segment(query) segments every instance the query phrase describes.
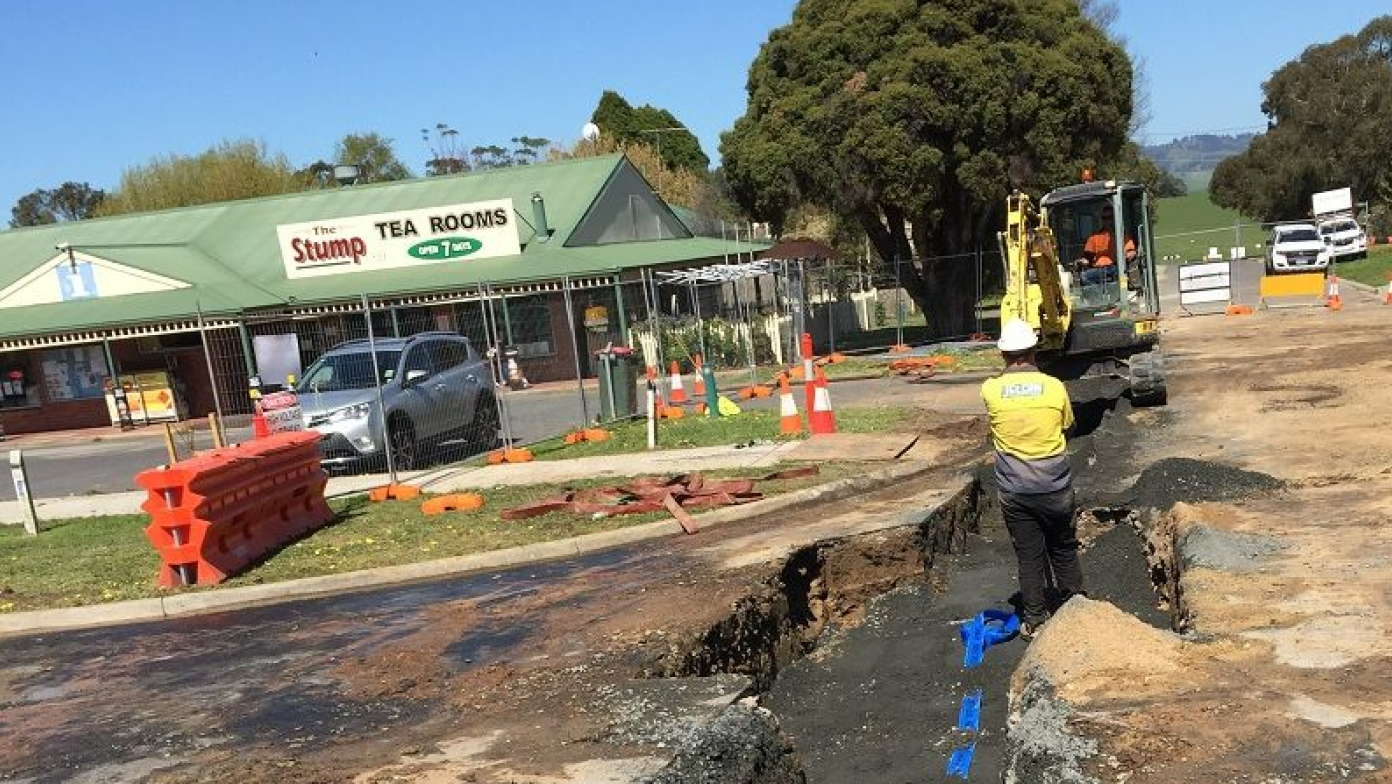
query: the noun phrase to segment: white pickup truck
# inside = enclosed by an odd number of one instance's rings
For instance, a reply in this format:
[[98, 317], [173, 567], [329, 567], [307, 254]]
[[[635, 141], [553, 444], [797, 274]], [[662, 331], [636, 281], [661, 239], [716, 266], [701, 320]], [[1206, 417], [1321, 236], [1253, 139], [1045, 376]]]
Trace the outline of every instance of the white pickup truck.
[[1367, 244], [1365, 232], [1352, 217], [1336, 217], [1323, 220], [1319, 224], [1319, 234], [1328, 247], [1333, 260], [1339, 262], [1350, 259], [1366, 258]]
[[1266, 262], [1266, 274], [1302, 271], [1323, 271], [1328, 267], [1331, 257], [1330, 249], [1321, 237], [1315, 223], [1292, 223], [1275, 226], [1269, 239]]

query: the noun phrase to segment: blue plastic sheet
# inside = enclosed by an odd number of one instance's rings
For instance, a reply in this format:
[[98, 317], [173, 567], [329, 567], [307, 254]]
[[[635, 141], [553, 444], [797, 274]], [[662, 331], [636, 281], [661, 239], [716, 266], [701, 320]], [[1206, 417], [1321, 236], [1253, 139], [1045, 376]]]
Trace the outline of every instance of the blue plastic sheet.
[[983, 690], [979, 689], [964, 697], [960, 708], [957, 729], [965, 731], [979, 731], [979, 723], [981, 703], [983, 698]]
[[975, 742], [967, 746], [956, 749], [952, 752], [947, 764], [946, 774], [949, 778], [956, 777], [964, 780], [968, 778], [975, 751]]
[[992, 646], [1013, 639], [1019, 632], [1020, 620], [1016, 614], [994, 609], [986, 609], [979, 613], [970, 621], [961, 627], [960, 633], [966, 647], [963, 662], [965, 667], [970, 669], [981, 664], [986, 649]]

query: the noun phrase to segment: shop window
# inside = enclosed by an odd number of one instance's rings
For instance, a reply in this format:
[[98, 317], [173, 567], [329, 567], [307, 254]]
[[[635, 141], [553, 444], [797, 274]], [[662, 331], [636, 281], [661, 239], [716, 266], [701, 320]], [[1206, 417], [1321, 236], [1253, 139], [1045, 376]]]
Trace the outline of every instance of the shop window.
[[80, 346], [69, 346], [45, 350], [39, 353], [41, 374], [46, 398], [51, 402], [69, 401], [104, 397], [105, 381], [109, 373], [103, 348], [99, 343]]
[[35, 378], [30, 371], [29, 357], [25, 354], [18, 352], [0, 353], [0, 408], [16, 408], [40, 405], [39, 393]]
[[506, 299], [507, 321], [503, 324], [501, 307], [498, 311], [500, 337], [505, 343], [510, 328], [511, 342], [518, 350], [520, 357], [531, 357], [550, 356], [556, 354], [548, 298], [544, 295]]

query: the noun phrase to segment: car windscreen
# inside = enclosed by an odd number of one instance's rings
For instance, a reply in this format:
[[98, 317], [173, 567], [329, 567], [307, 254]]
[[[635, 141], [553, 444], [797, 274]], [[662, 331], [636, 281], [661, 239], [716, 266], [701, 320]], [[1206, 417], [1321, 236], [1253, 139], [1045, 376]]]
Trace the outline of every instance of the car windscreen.
[[[372, 355], [366, 351], [331, 353], [322, 357], [312, 365], [296, 387], [298, 392], [325, 392], [372, 388], [373, 384]], [[390, 381], [395, 375], [401, 352], [394, 350], [381, 350], [376, 353], [382, 384]]]
[[1358, 229], [1358, 225], [1350, 220], [1344, 222], [1323, 224], [1320, 228], [1320, 234], [1325, 235]]
[[1320, 237], [1313, 229], [1298, 229], [1280, 233], [1278, 238], [1278, 242], [1292, 242], [1319, 241]]

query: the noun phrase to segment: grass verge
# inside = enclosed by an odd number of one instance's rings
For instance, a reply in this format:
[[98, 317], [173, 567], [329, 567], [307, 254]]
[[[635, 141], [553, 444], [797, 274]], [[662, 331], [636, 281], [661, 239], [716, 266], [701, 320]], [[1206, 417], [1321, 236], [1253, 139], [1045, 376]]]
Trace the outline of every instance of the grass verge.
[[1342, 262], [1337, 265], [1336, 269], [1338, 276], [1376, 287], [1386, 286], [1388, 282], [1388, 275], [1392, 270], [1392, 246], [1382, 245], [1369, 248], [1367, 258], [1349, 262]]
[[[661, 421], [659, 425], [658, 444], [664, 449], [723, 446], [778, 439], [780, 416], [776, 410], [747, 408], [737, 416], [714, 418], [695, 414], [694, 409], [688, 409], [685, 418]], [[638, 420], [605, 427], [612, 435], [607, 441], [565, 445], [561, 438], [554, 438], [530, 446], [533, 456], [539, 460], [555, 460], [645, 452], [647, 443], [646, 420]], [[836, 408], [837, 431], [860, 433], [893, 432], [908, 424], [914, 412], [910, 407], [872, 407]], [[803, 395], [800, 387], [793, 394]]]
[[[420, 512], [420, 502], [371, 503], [361, 496], [332, 501], [338, 521], [276, 552], [254, 568], [226, 582], [226, 586], [259, 584], [458, 556], [620, 528], [670, 517], [666, 512], [599, 519], [558, 513], [521, 521], [503, 521], [498, 516], [502, 509], [554, 496], [566, 489], [621, 483], [621, 479], [609, 477], [601, 480], [497, 488], [484, 492], [485, 505], [477, 510], [427, 517]], [[142, 514], [46, 521], [39, 537], [27, 537], [20, 526], [0, 526], [0, 613], [94, 604], [169, 595], [154, 584], [161, 559], [142, 533], [148, 521]], [[814, 476], [756, 483], [756, 489], [770, 497], [864, 472], [874, 465], [827, 463]], [[711, 471], [709, 477], [757, 477], [791, 466], [783, 465], [763, 469]], [[200, 591], [218, 588], [191, 588], [178, 590]]]

